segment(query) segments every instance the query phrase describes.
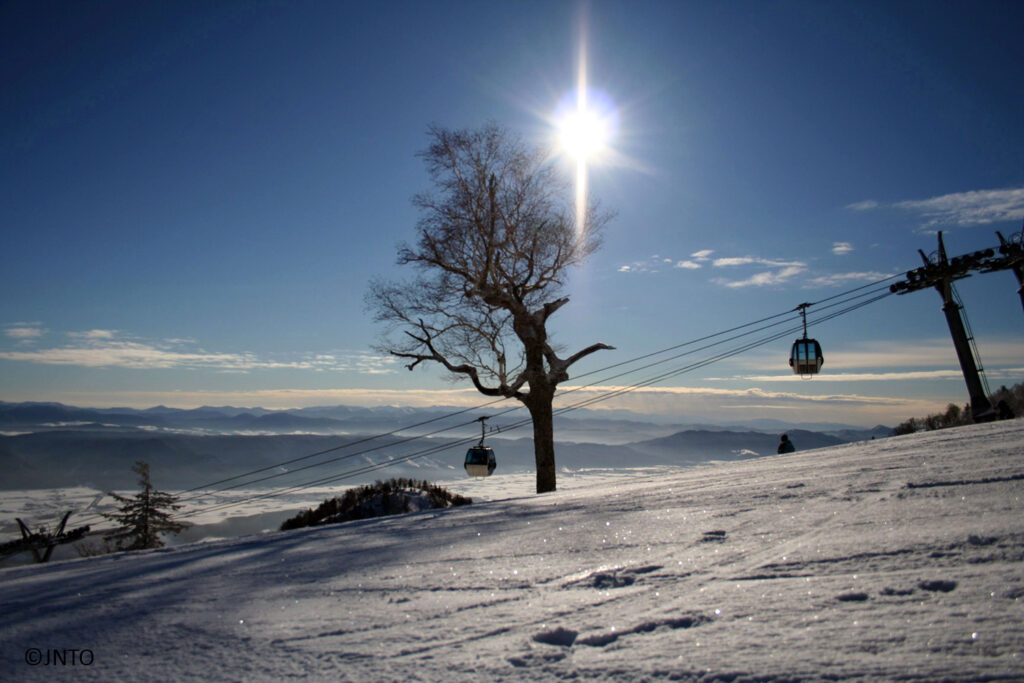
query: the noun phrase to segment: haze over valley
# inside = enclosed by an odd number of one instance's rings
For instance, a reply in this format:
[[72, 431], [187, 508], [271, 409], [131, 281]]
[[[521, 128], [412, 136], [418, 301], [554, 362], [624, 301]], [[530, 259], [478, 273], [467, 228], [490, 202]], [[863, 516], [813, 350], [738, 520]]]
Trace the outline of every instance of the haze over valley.
[[[463, 451], [481, 436], [477, 416], [500, 413], [449, 409], [322, 407], [283, 411], [229, 407], [182, 410], [159, 407], [146, 410], [77, 408], [58, 404], [0, 403], [0, 465], [5, 473], [0, 488], [9, 489], [85, 486], [104, 490], [133, 488], [135, 480], [130, 468], [137, 459], [150, 463], [158, 485], [166, 489], [188, 489], [269, 466], [276, 469], [235, 482], [264, 479], [252, 485], [264, 487], [289, 486], [333, 475], [348, 486], [385, 477], [447, 478], [461, 469]], [[889, 435], [889, 427], [865, 429], [841, 425], [719, 425], [654, 422], [640, 415], [620, 412], [610, 416], [598, 411], [578, 411], [556, 418], [557, 466], [568, 469], [690, 465], [709, 461], [741, 459], [774, 453], [781, 432], [786, 431], [801, 450]], [[499, 473], [521, 472], [534, 468], [530, 429], [521, 410], [490, 418], [487, 442], [499, 452]]]

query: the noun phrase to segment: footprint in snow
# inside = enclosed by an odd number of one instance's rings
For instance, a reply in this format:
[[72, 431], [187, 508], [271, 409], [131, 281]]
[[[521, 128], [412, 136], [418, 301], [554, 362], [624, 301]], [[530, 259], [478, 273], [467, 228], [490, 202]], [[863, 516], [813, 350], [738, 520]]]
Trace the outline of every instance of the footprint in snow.
[[957, 582], [949, 580], [927, 580], [925, 581], [921, 581], [918, 585], [921, 589], [934, 592], [952, 592], [957, 586]]
[[836, 599], [843, 602], [860, 602], [867, 601], [869, 598], [868, 594], [863, 592], [847, 592], [836, 596]]
[[724, 542], [728, 533], [723, 530], [714, 530], [710, 531], [704, 532], [701, 542]]
[[508, 657], [507, 660], [512, 666], [519, 668], [534, 666], [539, 666], [563, 660], [567, 655], [563, 652], [552, 652], [537, 653], [533, 652], [515, 656]]
[[650, 565], [627, 569], [612, 569], [593, 572], [579, 579], [563, 584], [563, 588], [576, 587], [594, 588], [602, 590], [627, 586], [634, 584], [637, 580], [637, 576], [655, 571], [662, 568], [660, 565]]
[[[539, 632], [532, 637], [533, 641], [544, 644], [568, 648], [575, 644], [586, 645], [592, 647], [602, 647], [610, 644], [625, 636], [651, 632], [662, 628], [675, 629], [687, 629], [696, 627], [712, 621], [710, 617], [698, 614], [680, 617], [655, 619], [643, 622], [631, 628], [620, 630], [613, 630], [602, 632], [579, 638], [577, 631], [561, 627]], [[513, 662], [517, 667], [525, 665]]]
[[560, 627], [554, 629], [540, 632], [534, 635], [532, 639], [536, 642], [551, 645], [566, 647], [571, 647], [577, 638], [578, 632], [573, 630]]
[[577, 643], [593, 647], [602, 647], [616, 641], [622, 637], [630, 635], [651, 632], [661, 628], [678, 629], [687, 629], [700, 626], [713, 620], [709, 617], [702, 615], [693, 615], [676, 618], [664, 618], [643, 622], [632, 628], [623, 630], [614, 630], [595, 634], [577, 639]]

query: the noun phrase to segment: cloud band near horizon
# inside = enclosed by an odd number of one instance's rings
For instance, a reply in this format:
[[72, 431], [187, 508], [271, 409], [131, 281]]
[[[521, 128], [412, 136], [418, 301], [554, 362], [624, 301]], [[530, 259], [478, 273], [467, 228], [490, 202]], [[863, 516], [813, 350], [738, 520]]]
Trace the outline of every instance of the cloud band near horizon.
[[[945, 407], [952, 400], [946, 396], [908, 398], [839, 393], [812, 395], [789, 391], [768, 391], [760, 388], [730, 389], [671, 387], [648, 387], [629, 391], [586, 407], [596, 411], [626, 411], [640, 415], [675, 416], [681, 421], [771, 418], [795, 422], [828, 421], [862, 425], [895, 424], [912, 416], [925, 415]], [[301, 389], [233, 391], [122, 391], [102, 392], [68, 391], [35, 396], [0, 397], [8, 401], [52, 401], [84, 407], [123, 406], [142, 409], [160, 405], [185, 409], [211, 405], [274, 409], [288, 409], [317, 406], [342, 405], [365, 407], [402, 407], [452, 409], [478, 407], [499, 410], [522, 407], [512, 399], [496, 404], [471, 388], [453, 389], [415, 389], [395, 390], [350, 388], [346, 389]], [[624, 387], [608, 385], [582, 388], [566, 386], [556, 395], [555, 409], [628, 389]]]
[[384, 374], [395, 372], [396, 358], [367, 352], [337, 351], [321, 353], [311, 352], [273, 355], [250, 352], [210, 352], [197, 347], [195, 340], [183, 339], [146, 340], [129, 338], [115, 330], [92, 330], [66, 333], [71, 342], [46, 348], [24, 348], [42, 337], [41, 327], [31, 328], [8, 326], [6, 330], [7, 337], [20, 341], [16, 349], [0, 350], [0, 359], [17, 362], [89, 368], [121, 368], [137, 370], [198, 369], [242, 373], [254, 370], [283, 369]]

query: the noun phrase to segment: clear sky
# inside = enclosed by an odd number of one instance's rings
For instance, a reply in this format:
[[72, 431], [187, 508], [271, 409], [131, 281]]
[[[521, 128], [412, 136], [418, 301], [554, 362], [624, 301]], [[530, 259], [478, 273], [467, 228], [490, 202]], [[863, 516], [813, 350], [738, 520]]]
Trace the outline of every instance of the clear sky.
[[[1024, 218], [1024, 4], [1017, 2], [455, 2], [25, 2], [0, 5], [0, 401], [51, 400], [82, 405], [454, 405], [480, 402], [469, 387], [447, 383], [437, 369], [410, 371], [370, 350], [379, 332], [362, 301], [371, 276], [403, 277], [394, 260], [397, 243], [412, 238], [416, 215], [409, 199], [428, 185], [420, 159], [428, 125], [475, 127], [496, 120], [537, 145], [554, 145], [553, 112], [575, 86], [582, 38], [590, 87], [613, 105], [618, 124], [607, 151], [589, 167], [591, 193], [616, 214], [600, 252], [571, 278], [572, 303], [551, 319], [555, 338], [571, 351], [599, 340], [617, 346], [578, 365], [581, 373], [817, 301], [920, 265], [917, 249], [932, 252], [943, 229], [950, 256], [998, 244], [993, 231], [1016, 234]], [[967, 397], [936, 292], [888, 298], [809, 330], [825, 347], [822, 375], [803, 382], [788, 369], [789, 338], [602, 405], [678, 415], [892, 424]], [[1024, 315], [1012, 273], [978, 275], [958, 284], [992, 388], [1024, 380]], [[631, 384], [658, 372], [654, 369], [602, 384]]]

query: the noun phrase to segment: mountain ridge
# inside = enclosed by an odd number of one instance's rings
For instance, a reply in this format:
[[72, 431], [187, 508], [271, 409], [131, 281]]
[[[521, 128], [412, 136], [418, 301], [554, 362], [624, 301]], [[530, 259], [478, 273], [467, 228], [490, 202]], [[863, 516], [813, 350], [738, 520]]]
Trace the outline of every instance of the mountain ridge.
[[[278, 433], [301, 430], [317, 430], [323, 434], [385, 431], [409, 429], [408, 423], [441, 422], [466, 416], [458, 422], [467, 423], [489, 411], [441, 406], [425, 408], [402, 407], [316, 406], [291, 409], [271, 410], [259, 407], [209, 406], [187, 409], [159, 406], [143, 409], [121, 407], [105, 408], [84, 408], [52, 402], [0, 402], [0, 430], [9, 432], [24, 431], [47, 431], [67, 426], [82, 428], [81, 423], [95, 423], [95, 427], [148, 427], [173, 431], [192, 429], [207, 433], [224, 433], [261, 430]], [[624, 432], [637, 433], [644, 431], [664, 435], [685, 429], [733, 430], [739, 428], [753, 431], [776, 432], [798, 429], [829, 433], [843, 433], [845, 441], [888, 435], [892, 429], [883, 425], [868, 428], [837, 423], [787, 423], [775, 420], [752, 420], [747, 423], [737, 422], [709, 423], [705, 420], [699, 422], [665, 421], [662, 416], [647, 416], [626, 411], [606, 411], [581, 409], [570, 416], [556, 415], [556, 431], [575, 433], [604, 432], [606, 439], [618, 437]]]

